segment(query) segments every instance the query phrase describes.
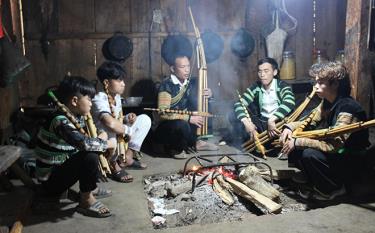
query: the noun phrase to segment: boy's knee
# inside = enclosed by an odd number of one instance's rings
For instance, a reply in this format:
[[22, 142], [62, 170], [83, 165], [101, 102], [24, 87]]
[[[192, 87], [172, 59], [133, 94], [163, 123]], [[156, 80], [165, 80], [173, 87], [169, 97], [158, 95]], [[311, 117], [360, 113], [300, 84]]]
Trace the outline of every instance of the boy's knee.
[[150, 129], [151, 127], [151, 123], [152, 125], [151, 119], [148, 115], [144, 114], [142, 114], [136, 117], [140, 120], [141, 124], [142, 122], [142, 127]]

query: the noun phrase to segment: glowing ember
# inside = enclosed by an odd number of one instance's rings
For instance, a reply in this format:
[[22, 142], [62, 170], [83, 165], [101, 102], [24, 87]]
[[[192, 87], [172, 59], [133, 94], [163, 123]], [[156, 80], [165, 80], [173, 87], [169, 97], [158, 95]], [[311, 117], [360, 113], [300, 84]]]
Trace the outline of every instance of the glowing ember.
[[[234, 171], [227, 169], [226, 169], [222, 166], [218, 167], [212, 168], [207, 168], [199, 169], [198, 173], [204, 176], [207, 175], [213, 174], [214, 173], [223, 175], [224, 177], [228, 177], [237, 180], [237, 176]], [[212, 178], [209, 178], [208, 181], [209, 184], [212, 185]]]

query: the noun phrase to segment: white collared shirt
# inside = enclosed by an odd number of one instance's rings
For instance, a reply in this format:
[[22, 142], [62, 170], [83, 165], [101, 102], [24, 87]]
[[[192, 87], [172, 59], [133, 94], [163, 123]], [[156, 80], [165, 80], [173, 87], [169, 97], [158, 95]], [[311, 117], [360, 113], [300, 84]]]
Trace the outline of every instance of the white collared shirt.
[[181, 91], [181, 88], [187, 84], [187, 80], [186, 78], [182, 84], [179, 79], [173, 74], [171, 74], [171, 79], [173, 84], [178, 84], [180, 88]]
[[276, 89], [276, 83], [275, 79], [273, 79], [269, 89], [267, 90], [264, 89], [262, 85], [261, 89], [263, 96], [262, 104], [261, 115], [266, 118], [268, 118], [273, 115], [273, 114], [278, 108], [278, 99]]

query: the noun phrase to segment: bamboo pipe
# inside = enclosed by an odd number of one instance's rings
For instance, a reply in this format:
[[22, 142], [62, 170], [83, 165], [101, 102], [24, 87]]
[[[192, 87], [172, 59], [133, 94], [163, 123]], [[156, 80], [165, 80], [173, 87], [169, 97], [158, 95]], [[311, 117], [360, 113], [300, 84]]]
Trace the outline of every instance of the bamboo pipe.
[[[258, 134], [256, 131], [253, 135], [255, 144], [255, 146], [261, 153], [264, 159], [267, 159], [265, 152], [265, 147], [261, 144], [259, 139]], [[243, 99], [238, 90], [237, 91], [237, 92], [239, 99], [241, 105], [243, 110], [244, 110], [245, 114], [248, 119], [252, 119], [250, 117], [250, 115], [243, 101]]]
[[[313, 89], [311, 93], [306, 98], [302, 104], [292, 113], [289, 117], [285, 118], [277, 123], [276, 122], [276, 126], [277, 130], [281, 131], [284, 124], [295, 121], [300, 115], [304, 110], [311, 100], [315, 94], [316, 93], [316, 89], [314, 86]], [[249, 140], [242, 144], [242, 146], [244, 150], [249, 152], [254, 150], [255, 148], [255, 142], [250, 140]], [[272, 139], [269, 137], [267, 130], [259, 134], [259, 139], [261, 144], [267, 143], [267, 142]]]
[[[203, 46], [203, 42], [198, 28], [196, 25], [195, 21], [190, 5], [188, 5], [188, 9], [192, 24], [196, 38], [197, 42], [196, 49], [197, 54], [198, 74], [198, 79], [197, 102], [198, 100], [197, 106], [197, 110], [200, 112], [207, 112], [208, 110], [208, 99], [207, 97], [203, 95], [203, 90], [207, 88], [207, 66], [204, 48]], [[208, 119], [204, 117], [203, 121], [204, 120], [202, 127], [198, 127], [197, 130], [197, 135], [200, 136], [207, 135], [208, 133]]]
[[[92, 117], [91, 114], [88, 114], [85, 118], [86, 123], [88, 132], [90, 137], [95, 138], [97, 137], [97, 129], [95, 125]], [[107, 177], [106, 173], [111, 174], [111, 171], [107, 160], [104, 156], [103, 154], [99, 154], [99, 163], [100, 171], [103, 176], [103, 177]]]
[[321, 139], [333, 137], [341, 135], [347, 133], [351, 133], [367, 128], [375, 126], [375, 119], [371, 119], [373, 120], [366, 121], [362, 121], [347, 125], [337, 126], [338, 127], [324, 129], [314, 130], [302, 132], [298, 132], [293, 136], [296, 138], [300, 138], [305, 137], [303, 138], [317, 139]]
[[189, 115], [195, 116], [210, 117], [222, 117], [218, 115], [214, 115], [210, 113], [206, 112], [191, 111], [181, 110], [166, 109], [152, 108], [144, 108], [145, 111], [155, 111], [163, 113], [173, 113]]

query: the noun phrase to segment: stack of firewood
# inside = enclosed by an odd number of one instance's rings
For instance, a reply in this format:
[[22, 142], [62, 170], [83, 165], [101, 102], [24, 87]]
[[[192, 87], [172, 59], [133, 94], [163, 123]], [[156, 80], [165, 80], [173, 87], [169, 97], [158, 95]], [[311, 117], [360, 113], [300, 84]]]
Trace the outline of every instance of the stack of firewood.
[[235, 194], [240, 196], [252, 202], [257, 206], [264, 209], [270, 213], [281, 213], [282, 206], [275, 201], [279, 199], [280, 192], [272, 186], [272, 185], [262, 178], [261, 172], [255, 166], [249, 165], [240, 172], [239, 177], [239, 181], [233, 179], [222, 175], [218, 175], [213, 178], [213, 189], [216, 193], [223, 201], [225, 203], [229, 205], [233, 205], [235, 203], [233, 195]]

